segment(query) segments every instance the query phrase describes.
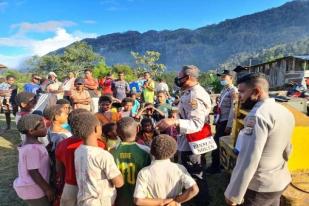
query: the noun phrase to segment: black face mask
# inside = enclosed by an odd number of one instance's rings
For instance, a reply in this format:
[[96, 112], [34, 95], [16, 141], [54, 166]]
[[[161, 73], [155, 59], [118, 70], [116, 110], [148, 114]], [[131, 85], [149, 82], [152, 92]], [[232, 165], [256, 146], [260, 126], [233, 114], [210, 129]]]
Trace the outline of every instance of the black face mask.
[[251, 110], [255, 105], [258, 101], [257, 100], [253, 100], [249, 97], [245, 102], [241, 104], [241, 108], [245, 109], [246, 110]]
[[183, 86], [188, 79], [190, 77], [187, 75], [184, 76], [180, 78], [179, 77], [175, 77], [174, 82], [176, 86], [182, 88], [180, 87], [184, 87]]

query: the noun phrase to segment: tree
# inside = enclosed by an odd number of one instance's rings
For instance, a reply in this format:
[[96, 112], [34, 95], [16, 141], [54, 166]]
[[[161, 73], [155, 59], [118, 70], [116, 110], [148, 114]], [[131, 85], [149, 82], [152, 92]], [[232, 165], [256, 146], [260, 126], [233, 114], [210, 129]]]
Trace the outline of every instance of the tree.
[[61, 75], [66, 74], [70, 71], [76, 73], [74, 74], [78, 74], [82, 71], [87, 67], [91, 67], [103, 61], [105, 62], [103, 57], [93, 51], [92, 47], [88, 45], [84, 42], [77, 42], [65, 49], [63, 56], [59, 57], [61, 58], [61, 64], [59, 68], [58, 69], [58, 73], [59, 71]]
[[134, 73], [133, 69], [128, 65], [122, 64], [117, 64], [112, 66], [112, 72], [115, 76], [116, 75], [120, 72], [124, 72], [126, 80], [129, 81], [133, 81], [137, 79], [137, 77]]
[[112, 72], [112, 68], [108, 67], [106, 64], [104, 59], [102, 59], [95, 67], [93, 71], [93, 76], [97, 78], [103, 77], [107, 75]]
[[131, 54], [134, 58], [137, 66], [135, 70], [136, 71], [136, 75], [140, 76], [142, 73], [146, 72], [150, 72], [153, 77], [158, 77], [165, 71], [166, 67], [164, 64], [162, 64], [158, 63], [160, 57], [160, 53], [156, 51], [145, 51], [147, 52], [143, 55], [142, 55], [137, 52], [133, 52], [132, 50]]
[[17, 70], [11, 69], [5, 69], [1, 75], [1, 76], [5, 77], [9, 75], [12, 75], [16, 77], [16, 85], [18, 86], [18, 90], [20, 91], [24, 90], [23, 89], [24, 84], [30, 81], [31, 77], [32, 76], [28, 73], [21, 72]]
[[208, 90], [210, 90], [216, 93], [219, 93], [221, 91], [222, 87], [220, 83], [220, 81], [216, 74], [215, 74], [211, 72], [203, 72], [200, 74], [199, 81], [201, 85], [202, 86]]
[[70, 46], [65, 49], [63, 55], [57, 54], [48, 54], [41, 57], [37, 56], [33, 56], [31, 59], [26, 62], [27, 67], [29, 71], [42, 74], [46, 74], [51, 71], [55, 71], [60, 78], [66, 76], [70, 72], [74, 72], [77, 76], [81, 72], [87, 67], [91, 67], [95, 65], [100, 64], [105, 65], [105, 61], [103, 57], [93, 51], [92, 47], [88, 45], [84, 42], [76, 42]]
[[169, 72], [165, 72], [159, 77], [162, 79], [168, 84], [169, 88], [173, 88], [174, 84], [174, 80], [177, 75], [177, 72], [173, 71]]
[[46, 55], [41, 57], [37, 56], [34, 56], [28, 60], [27, 60], [26, 64], [27, 66], [27, 70], [32, 72], [33, 73], [47, 74], [48, 72], [53, 71], [57, 71], [57, 70], [61, 65], [61, 61], [60, 56], [52, 54], [50, 55]]

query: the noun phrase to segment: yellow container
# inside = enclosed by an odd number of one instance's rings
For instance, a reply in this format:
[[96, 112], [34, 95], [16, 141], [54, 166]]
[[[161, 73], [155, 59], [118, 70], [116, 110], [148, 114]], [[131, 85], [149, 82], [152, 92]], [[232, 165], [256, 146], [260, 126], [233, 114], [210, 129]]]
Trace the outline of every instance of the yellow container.
[[[294, 116], [295, 120], [295, 127], [291, 139], [292, 147], [292, 151], [288, 162], [288, 166], [291, 173], [305, 171], [309, 172], [309, 117], [304, 114], [288, 104], [289, 103], [282, 103], [285, 107], [291, 111]], [[222, 147], [223, 152], [221, 152], [221, 159], [232, 159], [236, 158], [232, 151], [234, 147], [238, 134], [238, 133], [243, 126], [243, 119], [239, 117], [240, 115], [244, 116], [248, 114], [246, 111], [237, 108], [236, 113], [238, 118], [235, 118], [233, 126], [232, 135], [222, 139], [222, 144], [221, 149]], [[228, 171], [232, 169], [231, 166], [233, 164], [229, 163]], [[231, 161], [234, 163], [235, 160]]]
[[291, 143], [292, 141], [292, 152], [288, 162], [288, 166], [291, 173], [295, 172], [309, 170], [309, 117], [295, 109], [295, 108], [291, 106], [286, 103], [282, 104], [287, 108], [293, 113], [295, 120], [295, 127], [293, 133]]

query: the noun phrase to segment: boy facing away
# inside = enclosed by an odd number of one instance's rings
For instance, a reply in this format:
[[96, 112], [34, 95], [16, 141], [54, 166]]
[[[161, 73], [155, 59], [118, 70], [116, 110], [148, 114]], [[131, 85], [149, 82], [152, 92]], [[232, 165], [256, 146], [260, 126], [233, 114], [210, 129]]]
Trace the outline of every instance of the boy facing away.
[[177, 147], [176, 141], [171, 137], [167, 135], [160, 135], [155, 137], [151, 145], [151, 153], [155, 159], [150, 166], [146, 167], [139, 172], [137, 179], [134, 195], [134, 201], [136, 205], [150, 206], [159, 205], [180, 205], [180, 204], [188, 201], [198, 194], [199, 188], [194, 180], [183, 166], [176, 163], [171, 162], [170, 159], [176, 153]]
[[117, 132], [120, 137], [122, 141], [118, 147], [112, 152], [116, 163], [119, 169], [123, 173], [125, 183], [123, 187], [117, 190], [116, 206], [122, 206], [123, 205], [130, 206], [134, 206], [133, 200], [133, 196], [137, 175], [140, 170], [145, 167], [149, 165], [151, 160], [149, 153], [149, 148], [145, 146], [136, 143], [137, 125], [133, 118], [129, 117], [123, 117], [117, 124]]
[[116, 197], [116, 188], [122, 187], [124, 183], [121, 173], [117, 167], [111, 154], [98, 146], [97, 139], [101, 138], [102, 132], [101, 124], [93, 114], [87, 113], [83, 113], [78, 116], [84, 121], [79, 121], [76, 118], [72, 120], [72, 132], [83, 139], [83, 143], [75, 152], [74, 158], [76, 175], [78, 190], [77, 200], [79, 206], [112, 206]]
[[[78, 135], [73, 133], [73, 136], [63, 140], [57, 145], [55, 153], [56, 159], [56, 169], [61, 179], [60, 183], [64, 183], [64, 188], [60, 187], [59, 190], [61, 195], [60, 202], [60, 206], [77, 206], [77, 198], [78, 190], [75, 172], [74, 157], [74, 153], [77, 148], [84, 142]], [[80, 114], [85, 113], [91, 113], [85, 109], [77, 109], [72, 111], [69, 115], [68, 120], [70, 127], [73, 121], [85, 121], [79, 117]], [[104, 149], [105, 145], [102, 140], [98, 140], [98, 146]], [[62, 195], [61, 193], [62, 190]]]

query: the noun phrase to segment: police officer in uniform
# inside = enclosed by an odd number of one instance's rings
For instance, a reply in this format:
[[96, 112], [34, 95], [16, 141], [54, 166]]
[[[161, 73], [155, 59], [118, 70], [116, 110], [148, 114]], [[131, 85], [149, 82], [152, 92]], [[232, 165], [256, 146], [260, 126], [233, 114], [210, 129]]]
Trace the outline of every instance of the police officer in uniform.
[[275, 100], [269, 97], [268, 92], [269, 86], [268, 82], [263, 74], [253, 73], [244, 76], [238, 80], [238, 89], [241, 103], [243, 108], [250, 111], [244, 120], [244, 127], [239, 133], [237, 141], [239, 152], [236, 164], [231, 177], [230, 182], [225, 192], [226, 201], [228, 205], [237, 205], [243, 203], [244, 206], [279, 206], [281, 194], [291, 181], [291, 177], [287, 167], [287, 163], [291, 147], [290, 139], [292, 134], [295, 123], [294, 117], [290, 111], [283, 106], [275, 102]]
[[196, 181], [199, 187], [200, 192], [193, 200], [196, 205], [208, 205], [209, 198], [208, 193], [208, 188], [206, 180], [206, 175], [204, 171], [206, 161], [203, 154], [193, 154], [191, 150], [187, 139], [186, 138], [186, 134], [191, 134], [200, 131], [209, 120], [209, 115], [211, 108], [211, 102], [210, 97], [203, 87], [200, 86], [198, 80], [199, 69], [196, 66], [190, 65], [188, 66], [184, 66], [175, 79], [176, 86], [180, 87], [182, 91], [179, 106], [180, 119], [177, 120], [168, 118], [161, 120], [156, 126], [162, 131], [171, 126], [177, 126], [181, 135], [177, 139], [180, 163], [185, 166], [188, 171]]
[[[215, 117], [216, 133], [214, 139], [219, 147], [219, 143], [220, 137], [227, 135], [230, 135], [234, 116], [234, 108], [237, 98], [237, 88], [233, 84], [234, 72], [229, 70], [224, 70], [223, 73], [217, 74], [221, 80], [220, 82], [223, 88], [218, 99], [215, 111]], [[207, 173], [211, 173], [211, 174], [220, 172], [220, 157], [219, 148], [212, 152], [212, 165], [207, 169]]]

